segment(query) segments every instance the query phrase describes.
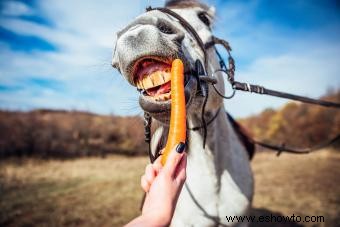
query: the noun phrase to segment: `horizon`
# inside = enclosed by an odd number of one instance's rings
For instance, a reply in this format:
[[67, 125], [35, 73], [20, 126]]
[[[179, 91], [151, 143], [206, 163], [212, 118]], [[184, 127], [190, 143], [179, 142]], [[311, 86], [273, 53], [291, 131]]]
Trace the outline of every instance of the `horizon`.
[[[6, 110], [16, 110], [27, 111], [39, 109], [73, 110], [105, 115], [132, 116], [141, 115], [142, 111], [138, 104], [138, 94], [134, 88], [128, 84], [118, 72], [111, 67], [111, 57], [115, 39], [115, 33], [135, 17], [142, 13], [148, 5], [162, 6], [164, 1], [117, 1], [102, 0], [97, 2], [89, 1], [69, 1], [5, 0], [0, 3], [0, 59], [7, 59], [0, 62], [0, 108]], [[206, 2], [210, 5], [215, 5], [217, 12], [216, 22], [213, 31], [216, 36], [228, 40], [231, 45], [236, 63], [236, 80], [257, 84], [268, 88], [316, 98], [326, 94], [329, 89], [338, 90], [340, 87], [340, 80], [338, 75], [340, 71], [340, 4], [336, 1], [289, 1], [277, 3], [262, 0], [254, 1], [232, 1], [210, 0]], [[238, 92], [234, 98], [224, 102], [227, 111], [237, 118], [242, 118], [259, 113], [268, 108], [275, 109], [285, 104], [289, 100]]]
[[[39, 112], [60, 113], [72, 113], [85, 114], [98, 116], [103, 117], [133, 117], [142, 117], [142, 116], [138, 114], [134, 115], [119, 115], [112, 113], [99, 113], [93, 112], [90, 110], [67, 109], [55, 108], [38, 108], [27, 110], [22, 110], [18, 109], [14, 110], [0, 108], [0, 112], [19, 113], [30, 113]], [[297, 106], [301, 105], [316, 106], [316, 105], [300, 102], [291, 100], [289, 100], [283, 104], [282, 105], [275, 108], [273, 107], [265, 108], [259, 112], [249, 115], [242, 117], [236, 117], [236, 119], [243, 120], [249, 119], [255, 117], [260, 117], [264, 112], [268, 111], [272, 111], [279, 112], [281, 111], [286, 107], [293, 103], [297, 105]], [[328, 90], [327, 93], [320, 97], [318, 98], [322, 98], [325, 100], [329, 99], [329, 97], [337, 96], [340, 92], [340, 90]], [[325, 108], [325, 110], [327, 109], [329, 108]]]

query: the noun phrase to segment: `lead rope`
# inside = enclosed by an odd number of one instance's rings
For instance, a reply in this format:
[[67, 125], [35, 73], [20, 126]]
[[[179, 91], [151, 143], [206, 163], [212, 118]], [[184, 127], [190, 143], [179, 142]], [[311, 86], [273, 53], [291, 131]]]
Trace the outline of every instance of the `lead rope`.
[[294, 154], [308, 154], [326, 147], [330, 146], [340, 139], [340, 134], [338, 134], [338, 135], [331, 139], [325, 142], [313, 147], [309, 148], [303, 148], [303, 149], [287, 147], [283, 142], [280, 146], [266, 143], [259, 141], [253, 140], [254, 144], [258, 145], [265, 148], [272, 150], [277, 151], [277, 156], [280, 156], [282, 152]]
[[314, 99], [307, 97], [292, 94], [284, 92], [268, 89], [262, 86], [245, 83], [234, 81], [232, 84], [234, 90], [246, 91], [247, 92], [259, 94], [263, 95], [267, 95], [294, 100], [306, 103], [319, 105], [322, 106], [329, 107], [340, 108], [340, 103], [331, 102], [318, 99]]

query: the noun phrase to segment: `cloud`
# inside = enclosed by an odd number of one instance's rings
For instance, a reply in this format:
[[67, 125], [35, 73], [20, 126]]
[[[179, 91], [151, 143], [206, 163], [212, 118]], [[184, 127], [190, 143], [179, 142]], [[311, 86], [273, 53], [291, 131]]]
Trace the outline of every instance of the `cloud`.
[[1, 10], [1, 14], [7, 16], [30, 16], [34, 14], [34, 9], [22, 2], [18, 1], [5, 1]]
[[[0, 58], [8, 60], [0, 62], [1, 71], [0, 83], [3, 88], [0, 92], [1, 105], [3, 108], [26, 109], [43, 107], [56, 108], [66, 108], [87, 110], [102, 113], [135, 114], [139, 112], [136, 91], [125, 82], [120, 75], [111, 68], [110, 64], [115, 31], [122, 27], [142, 10], [142, 3], [136, 3], [132, 7], [123, 1], [103, 1], [99, 4], [93, 1], [40, 1], [37, 7], [48, 19], [53, 22], [53, 26], [39, 23], [17, 17], [9, 17], [1, 14], [1, 27], [10, 31], [20, 37], [35, 37], [54, 45], [59, 49], [55, 51], [37, 50], [31, 48], [30, 51], [18, 51], [12, 48], [9, 42], [0, 42], [1, 49]], [[64, 88], [51, 89], [51, 83], [42, 83], [38, 86], [34, 86], [28, 81], [36, 81], [38, 77], [42, 81], [50, 81], [54, 84], [57, 80]], [[13, 96], [14, 87], [17, 87], [15, 96]]]
[[[85, 110], [106, 114], [111, 113], [126, 115], [141, 113], [138, 103], [138, 94], [110, 65], [113, 45], [115, 41], [115, 32], [122, 28], [137, 15], [141, 14], [147, 5], [162, 6], [164, 1], [107, 0], [97, 1], [64, 0], [24, 1], [10, 1], [6, 0], [1, 8], [0, 21], [0, 32], [10, 37], [0, 39], [0, 107], [14, 109], [51, 108], [61, 108]], [[230, 40], [237, 66], [237, 79], [247, 81], [282, 90], [316, 97], [322, 94], [331, 86], [340, 86], [337, 74], [340, 70], [338, 63], [340, 59], [339, 25], [340, 21], [329, 6], [320, 7], [321, 11], [304, 2], [297, 8], [282, 5], [290, 19], [285, 22], [284, 14], [274, 11], [278, 9], [263, 1], [209, 1], [217, 5], [218, 20], [214, 31], [217, 35]], [[266, 107], [280, 106], [286, 100], [238, 93], [235, 98], [225, 102], [228, 110], [236, 116], [245, 116], [259, 111]], [[292, 22], [294, 18], [294, 12], [308, 13], [307, 17], [296, 26]], [[322, 16], [330, 20], [326, 23], [324, 19], [316, 22]], [[264, 13], [267, 9], [273, 11], [273, 15]], [[303, 11], [305, 5], [312, 13]], [[54, 48], [43, 48], [47, 43]]]
[[[340, 68], [338, 64], [340, 61], [339, 50], [340, 52], [340, 46], [335, 46], [330, 50], [328, 46], [315, 50], [311, 50], [300, 53], [293, 53], [269, 57], [259, 58], [243, 69], [238, 71], [237, 76], [237, 80], [261, 85], [267, 88], [295, 94], [317, 98], [322, 95], [330, 88], [340, 88], [339, 72]], [[248, 93], [237, 92], [236, 96], [231, 100], [225, 101], [228, 111], [234, 115], [239, 117], [243, 117], [257, 113], [266, 108], [279, 107], [288, 100]]]
[[[340, 69], [338, 62], [340, 62], [340, 43], [338, 38], [340, 34], [340, 17], [332, 2], [322, 4], [312, 1], [301, 1], [297, 4], [283, 4], [279, 6], [268, 1], [261, 1], [211, 1], [212, 4], [218, 2], [217, 20], [215, 28], [215, 34], [228, 40], [233, 48], [232, 54], [236, 61], [236, 80], [258, 84], [270, 88], [312, 97], [318, 97], [326, 92], [331, 87], [339, 89], [340, 85], [339, 73]], [[266, 108], [280, 106], [288, 100], [238, 92], [234, 99], [225, 101], [226, 106], [229, 112], [236, 116], [242, 117], [257, 113]], [[295, 19], [299, 14], [299, 20]]]

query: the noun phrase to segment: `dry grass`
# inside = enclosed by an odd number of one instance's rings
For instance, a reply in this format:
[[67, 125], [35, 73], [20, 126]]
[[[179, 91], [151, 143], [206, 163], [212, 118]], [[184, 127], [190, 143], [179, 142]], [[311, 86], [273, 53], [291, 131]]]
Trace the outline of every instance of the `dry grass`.
[[20, 161], [14, 159], [1, 163], [1, 193], [0, 208], [1, 212], [0, 221], [0, 226], [115, 226], [119, 226], [136, 216], [139, 211], [139, 202], [142, 197], [142, 191], [139, 187], [139, 179], [148, 160], [144, 157], [128, 158], [122, 156], [114, 155], [105, 159], [97, 158], [89, 158], [70, 161], [40, 161], [31, 159]]
[[256, 155], [252, 164], [255, 175], [255, 196], [254, 201], [255, 213], [265, 215], [300, 215], [300, 217], [321, 215], [325, 217], [325, 223], [321, 224], [311, 223], [299, 223], [300, 225], [294, 223], [290, 223], [291, 226], [340, 226], [340, 170], [339, 166], [340, 160], [340, 153], [333, 151], [319, 151], [315, 153], [307, 155], [292, 155], [284, 154], [278, 158], [272, 154], [260, 153]]
[[[0, 162], [0, 226], [120, 226], [139, 214], [139, 207], [142, 196], [142, 192], [139, 186], [139, 179], [148, 161], [146, 157], [129, 158], [117, 155], [113, 155], [104, 159], [98, 158], [87, 158], [70, 161], [41, 161], [33, 159], [13, 159]], [[283, 155], [279, 159], [272, 154], [261, 153], [256, 156], [252, 164], [256, 180], [256, 194], [254, 200], [254, 214], [259, 215], [325, 215], [326, 223], [313, 226], [336, 226], [340, 221], [340, 192], [339, 181], [340, 171], [339, 166], [340, 154], [335, 152], [320, 152], [306, 156]], [[287, 223], [279, 226], [302, 226], [295, 223]]]

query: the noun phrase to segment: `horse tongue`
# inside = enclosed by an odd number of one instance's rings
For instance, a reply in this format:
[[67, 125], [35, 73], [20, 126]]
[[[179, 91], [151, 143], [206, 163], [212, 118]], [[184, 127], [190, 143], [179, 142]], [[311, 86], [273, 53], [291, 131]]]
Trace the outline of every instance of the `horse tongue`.
[[171, 81], [170, 81], [166, 83], [162, 85], [161, 85], [157, 92], [158, 95], [167, 93], [171, 91]]
[[146, 93], [150, 96], [155, 96], [167, 93], [171, 91], [171, 83], [170, 81], [162, 85], [152, 88], [146, 90]]

